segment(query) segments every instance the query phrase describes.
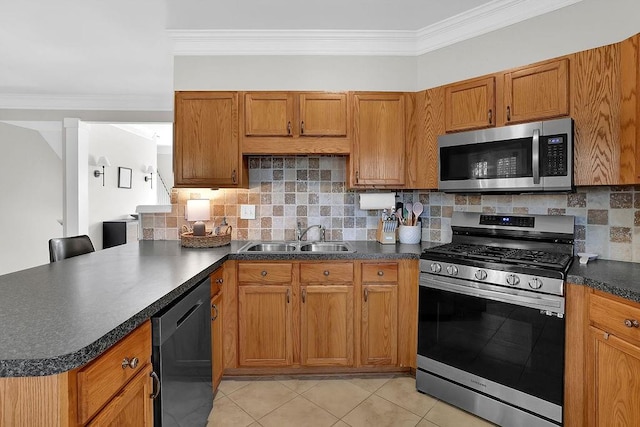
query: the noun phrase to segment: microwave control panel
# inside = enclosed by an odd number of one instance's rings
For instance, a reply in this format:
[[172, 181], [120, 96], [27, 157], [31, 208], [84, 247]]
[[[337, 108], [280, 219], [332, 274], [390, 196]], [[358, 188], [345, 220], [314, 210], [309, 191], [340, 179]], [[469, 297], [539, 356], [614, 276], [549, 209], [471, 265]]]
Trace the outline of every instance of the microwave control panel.
[[541, 165], [541, 176], [566, 176], [568, 172], [567, 169], [567, 159], [568, 153], [566, 135], [557, 135], [553, 136], [542, 136], [540, 139]]

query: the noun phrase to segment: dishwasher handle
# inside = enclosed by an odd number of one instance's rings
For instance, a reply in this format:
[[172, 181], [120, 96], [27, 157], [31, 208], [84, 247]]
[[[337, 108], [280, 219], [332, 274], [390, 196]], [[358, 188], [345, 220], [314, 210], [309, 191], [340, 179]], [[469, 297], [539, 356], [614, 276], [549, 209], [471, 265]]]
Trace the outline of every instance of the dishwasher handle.
[[194, 305], [182, 316], [177, 320], [176, 325], [176, 330], [203, 304], [203, 301], [199, 301]]

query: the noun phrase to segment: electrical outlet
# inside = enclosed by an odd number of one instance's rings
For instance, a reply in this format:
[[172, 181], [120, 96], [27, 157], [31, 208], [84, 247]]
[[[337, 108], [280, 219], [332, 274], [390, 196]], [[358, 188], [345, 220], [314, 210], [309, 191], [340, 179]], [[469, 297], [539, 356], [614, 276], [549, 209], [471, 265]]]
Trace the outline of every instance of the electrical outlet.
[[255, 219], [256, 217], [256, 209], [255, 205], [241, 205], [240, 208], [240, 218], [243, 219]]

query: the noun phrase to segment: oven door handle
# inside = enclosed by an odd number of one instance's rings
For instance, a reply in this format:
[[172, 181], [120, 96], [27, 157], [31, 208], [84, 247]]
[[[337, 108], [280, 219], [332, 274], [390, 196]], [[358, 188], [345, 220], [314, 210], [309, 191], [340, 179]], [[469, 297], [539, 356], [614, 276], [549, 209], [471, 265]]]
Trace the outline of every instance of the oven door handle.
[[[541, 310], [563, 317], [565, 309], [565, 302], [564, 297], [534, 293], [501, 287], [499, 290], [495, 290], [496, 286], [474, 282], [470, 282], [446, 277], [435, 276], [437, 279], [427, 274], [422, 273], [420, 276], [420, 286], [447, 291], [460, 294], [488, 299]], [[523, 294], [527, 292], [528, 295]]]

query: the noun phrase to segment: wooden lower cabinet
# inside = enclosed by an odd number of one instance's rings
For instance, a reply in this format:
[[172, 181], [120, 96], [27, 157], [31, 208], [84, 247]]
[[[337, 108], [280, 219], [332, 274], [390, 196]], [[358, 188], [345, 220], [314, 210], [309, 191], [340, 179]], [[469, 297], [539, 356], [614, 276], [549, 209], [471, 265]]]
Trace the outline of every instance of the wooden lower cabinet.
[[93, 427], [102, 426], [111, 426], [115, 427], [128, 426], [153, 426], [153, 402], [150, 396], [152, 393], [151, 388], [150, 375], [152, 371], [151, 365], [147, 364], [145, 368], [134, 377], [107, 405], [88, 425]]
[[[151, 357], [151, 323], [147, 321], [118, 342], [104, 353], [83, 367], [56, 375], [33, 377], [0, 378], [0, 426], [22, 427], [41, 426], [61, 427], [80, 426], [116, 426], [149, 427], [153, 426], [153, 387]], [[135, 363], [123, 366], [125, 358], [130, 361], [137, 359]]]
[[341, 366], [353, 366], [353, 285], [302, 285], [301, 290], [301, 364], [307, 366], [324, 366], [328, 365]]
[[239, 366], [290, 366], [293, 362], [292, 319], [292, 289], [290, 285], [272, 285], [242, 285], [238, 287]]
[[213, 392], [215, 393], [217, 390], [222, 378], [224, 366], [224, 345], [223, 336], [224, 332], [223, 323], [223, 293], [220, 291], [211, 298], [211, 317], [212, 323], [211, 328], [212, 358], [212, 370]]
[[395, 365], [397, 361], [397, 352], [398, 337], [397, 330], [398, 286], [394, 284], [368, 284], [363, 286], [363, 298], [361, 324], [361, 365]]

